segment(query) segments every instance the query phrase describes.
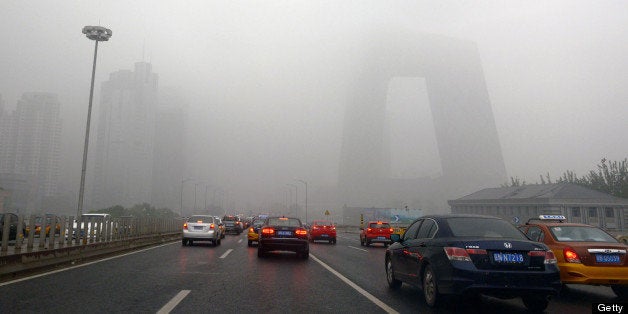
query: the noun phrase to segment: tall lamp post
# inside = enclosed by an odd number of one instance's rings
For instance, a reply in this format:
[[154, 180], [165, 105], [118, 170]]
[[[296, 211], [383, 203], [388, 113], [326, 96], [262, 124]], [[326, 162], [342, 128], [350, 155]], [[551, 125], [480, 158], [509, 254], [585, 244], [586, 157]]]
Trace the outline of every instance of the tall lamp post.
[[308, 219], [308, 184], [306, 181], [298, 179], [294, 179], [304, 184], [305, 186], [305, 222], [307, 225]]
[[298, 186], [293, 184], [287, 184], [287, 185], [295, 188], [295, 216], [298, 217], [298, 212], [297, 214], [298, 206]]
[[183, 189], [185, 182], [187, 182], [193, 180], [192, 178], [188, 178], [181, 181], [180, 196], [180, 216], [183, 217], [182, 211], [183, 209]]
[[89, 101], [87, 120], [86, 127], [83, 158], [81, 176], [77, 214], [77, 220], [82, 214], [83, 209], [84, 191], [87, 159], [90, 127], [91, 114], [93, 95], [95, 75], [97, 57], [98, 41], [108, 41], [112, 34], [112, 30], [99, 26], [86, 26], [82, 29], [82, 33], [88, 38], [95, 41], [95, 45], [91, 83]]

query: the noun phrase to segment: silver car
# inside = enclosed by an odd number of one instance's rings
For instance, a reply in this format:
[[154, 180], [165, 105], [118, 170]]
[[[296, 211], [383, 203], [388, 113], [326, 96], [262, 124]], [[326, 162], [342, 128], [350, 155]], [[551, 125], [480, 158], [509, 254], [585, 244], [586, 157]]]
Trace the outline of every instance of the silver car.
[[194, 241], [210, 241], [215, 246], [220, 245], [221, 243], [222, 232], [219, 226], [219, 222], [212, 216], [208, 215], [193, 215], [184, 223], [182, 231], [182, 245], [184, 246], [188, 244], [192, 245]]

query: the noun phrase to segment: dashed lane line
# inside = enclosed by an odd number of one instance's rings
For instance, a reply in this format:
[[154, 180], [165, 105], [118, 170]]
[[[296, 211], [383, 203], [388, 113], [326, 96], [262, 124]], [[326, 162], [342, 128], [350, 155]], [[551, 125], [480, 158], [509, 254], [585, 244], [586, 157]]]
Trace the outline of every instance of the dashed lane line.
[[189, 294], [191, 290], [182, 290], [165, 305], [156, 313], [158, 314], [167, 314], [171, 311]]
[[400, 314], [389, 306], [365, 290], [345, 277], [322, 261], [311, 254], [309, 256], [329, 271], [344, 282], [374, 303], [385, 311], [390, 314]]
[[219, 258], [223, 259], [229, 255], [233, 250], [234, 249], [228, 249], [225, 253], [220, 256]]
[[350, 248], [366, 252], [368, 252], [368, 250], [352, 246], [347, 246]]

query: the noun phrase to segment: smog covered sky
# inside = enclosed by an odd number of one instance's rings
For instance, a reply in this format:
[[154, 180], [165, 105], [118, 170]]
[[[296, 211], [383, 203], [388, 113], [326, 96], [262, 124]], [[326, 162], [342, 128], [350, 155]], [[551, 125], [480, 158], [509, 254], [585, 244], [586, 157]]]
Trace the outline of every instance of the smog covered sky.
[[[617, 161], [628, 157], [628, 1], [619, 1], [352, 1], [1, 1], [0, 5], [0, 91], [6, 108], [12, 110], [23, 92], [37, 91], [57, 93], [62, 104], [63, 124], [61, 184], [71, 190], [78, 190], [94, 43], [80, 33], [84, 25], [102, 25], [114, 31], [111, 40], [99, 46], [93, 113], [98, 113], [100, 85], [113, 71], [133, 68], [134, 63], [143, 60], [152, 63], [153, 71], [159, 75], [159, 87], [173, 87], [185, 95], [189, 104], [187, 174], [215, 185], [229, 187], [234, 195], [247, 195], [243, 202], [254, 202], [256, 197], [284, 199], [286, 184], [302, 178], [315, 186], [331, 186], [337, 182], [345, 106], [358, 93], [353, 86], [368, 56], [367, 48], [381, 29], [430, 33], [476, 42], [479, 51], [508, 176], [516, 176], [532, 184], [548, 171], [553, 178], [570, 169], [581, 175], [594, 168], [602, 157]], [[418, 118], [421, 126], [396, 129], [393, 151], [403, 157], [393, 157], [393, 176], [438, 175], [438, 159], [434, 141], [423, 126], [432, 119]], [[404, 79], [391, 82], [390, 107], [398, 112], [417, 109], [413, 104], [427, 97], [412, 88], [423, 83]], [[414, 120], [402, 118], [389, 124], [410, 124]], [[424, 147], [410, 142], [418, 136], [426, 143]], [[411, 162], [412, 156], [426, 159], [425, 164]]]

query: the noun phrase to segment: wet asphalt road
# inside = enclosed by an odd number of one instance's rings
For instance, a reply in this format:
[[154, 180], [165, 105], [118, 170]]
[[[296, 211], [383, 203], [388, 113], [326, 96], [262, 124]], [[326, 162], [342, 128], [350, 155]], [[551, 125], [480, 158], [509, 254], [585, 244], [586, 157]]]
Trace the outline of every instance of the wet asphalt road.
[[[138, 313], [155, 313], [161, 310], [173, 313], [206, 313], [210, 312], [237, 313], [384, 313], [389, 312], [412, 313], [525, 313], [526, 309], [520, 299], [502, 300], [483, 296], [480, 302], [451, 298], [438, 310], [427, 308], [422, 298], [421, 290], [404, 284], [401, 289], [392, 292], [388, 289], [385, 278], [383, 246], [360, 247], [357, 234], [340, 233], [336, 245], [320, 242], [310, 245], [310, 259], [300, 259], [291, 253], [276, 253], [262, 259], [257, 258], [256, 247], [247, 247], [246, 235], [227, 235], [220, 246], [214, 247], [207, 243], [196, 243], [192, 246], [182, 246], [180, 241], [101, 261], [16, 282], [0, 283], [0, 313], [28, 312], [33, 313], [110, 313], [115, 312]], [[590, 287], [572, 286], [568, 293], [553, 298], [546, 313], [590, 313], [593, 302], [619, 302], [609, 287]]]

